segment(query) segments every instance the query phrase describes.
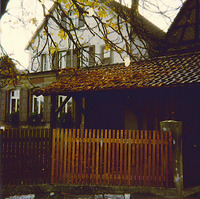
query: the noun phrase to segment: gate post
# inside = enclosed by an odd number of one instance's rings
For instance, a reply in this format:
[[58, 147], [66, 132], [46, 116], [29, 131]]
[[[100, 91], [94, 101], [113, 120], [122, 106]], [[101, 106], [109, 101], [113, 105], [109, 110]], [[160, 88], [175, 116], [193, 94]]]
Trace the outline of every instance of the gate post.
[[164, 121], [161, 121], [160, 124], [160, 130], [163, 131], [170, 131], [172, 132], [173, 144], [172, 153], [173, 151], [173, 168], [174, 180], [174, 184], [178, 192], [179, 198], [182, 198], [183, 196], [183, 163], [182, 143], [182, 122], [178, 121], [168, 120]]

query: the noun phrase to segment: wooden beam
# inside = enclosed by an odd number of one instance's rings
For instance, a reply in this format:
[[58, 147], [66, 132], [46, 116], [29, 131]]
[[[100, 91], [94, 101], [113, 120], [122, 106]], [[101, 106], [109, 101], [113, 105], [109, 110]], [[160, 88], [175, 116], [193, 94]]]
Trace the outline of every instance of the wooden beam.
[[60, 107], [57, 108], [55, 112], [56, 113], [58, 114], [62, 109], [71, 97], [72, 96], [66, 96], [68, 97], [64, 100], [60, 106]]

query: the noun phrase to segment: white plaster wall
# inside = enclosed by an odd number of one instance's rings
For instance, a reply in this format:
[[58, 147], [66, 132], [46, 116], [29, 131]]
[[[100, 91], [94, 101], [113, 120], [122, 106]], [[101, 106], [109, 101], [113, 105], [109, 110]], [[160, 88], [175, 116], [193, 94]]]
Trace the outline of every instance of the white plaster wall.
[[[99, 31], [99, 38], [97, 35], [93, 36], [88, 29], [84, 26], [84, 27], [80, 28], [77, 34], [79, 38], [83, 38], [81, 41], [87, 46], [91, 45], [95, 45], [95, 53], [100, 56], [101, 51], [101, 47], [106, 44], [105, 43], [103, 39], [101, 39], [102, 35]], [[66, 40], [61, 40], [59, 36], [58, 37], [59, 29], [55, 23], [55, 22], [50, 19], [48, 22], [48, 26], [49, 32], [53, 33], [52, 34], [52, 38], [59, 44], [59, 49], [61, 50], [65, 50], [73, 48], [73, 45], [69, 45], [73, 42], [69, 42], [69, 41], [68, 37]], [[38, 46], [38, 50], [40, 51], [44, 46], [46, 37], [44, 35], [44, 30], [43, 27], [39, 33], [39, 35], [42, 35], [42, 39], [41, 37], [40, 40], [38, 40], [38, 37], [36, 38], [35, 39], [32, 45], [32, 46]], [[109, 38], [110, 39], [114, 42], [116, 43], [117, 41], [118, 46], [122, 47], [126, 44], [122, 41], [120, 34], [119, 36], [116, 32], [111, 33], [113, 31], [110, 29], [108, 29], [110, 33]], [[87, 22], [93, 30], [97, 31], [99, 29], [96, 27], [96, 23], [92, 17], [87, 16], [86, 18]], [[114, 52], [113, 51], [112, 62], [113, 63], [119, 63], [123, 62], [123, 60], [118, 53]], [[37, 59], [34, 60], [33, 66], [34, 70], [38, 68], [39, 61], [40, 63], [41, 58]], [[29, 53], [31, 58], [36, 54], [29, 47]], [[123, 36], [127, 38], [127, 32], [125, 31], [126, 29], [127, 28], [123, 27]], [[48, 54], [49, 54], [47, 45], [42, 52]], [[106, 18], [104, 20], [105, 22], [112, 17], [113, 17], [113, 14], [111, 14]], [[138, 51], [133, 46], [133, 53], [139, 55]], [[136, 37], [136, 43], [138, 43], [138, 46], [142, 44]], [[120, 55], [125, 58], [127, 55], [125, 52]], [[100, 63], [99, 58], [98, 60], [96, 57], [96, 62], [97, 60], [99, 65]], [[51, 62], [48, 58], [48, 64], [51, 64]], [[38, 41], [41, 41], [39, 46], [38, 45]], [[144, 55], [145, 54], [145, 50], [143, 50]], [[30, 69], [31, 64], [31, 62], [29, 67]]]

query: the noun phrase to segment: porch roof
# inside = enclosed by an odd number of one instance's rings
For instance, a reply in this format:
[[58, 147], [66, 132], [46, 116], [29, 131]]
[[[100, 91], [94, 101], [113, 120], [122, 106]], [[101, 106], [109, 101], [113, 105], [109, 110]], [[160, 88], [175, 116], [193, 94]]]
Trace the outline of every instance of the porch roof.
[[73, 68], [67, 68], [60, 71], [60, 80], [51, 84], [44, 88], [35, 90], [34, 93], [37, 95], [65, 94], [89, 91], [114, 90], [125, 89], [143, 88], [162, 87], [193, 86], [200, 83], [200, 52], [195, 53], [170, 56], [165, 56], [157, 58], [140, 61], [131, 63], [129, 67], [125, 67], [123, 63], [119, 64], [115, 64], [104, 66], [83, 68], [79, 69]]

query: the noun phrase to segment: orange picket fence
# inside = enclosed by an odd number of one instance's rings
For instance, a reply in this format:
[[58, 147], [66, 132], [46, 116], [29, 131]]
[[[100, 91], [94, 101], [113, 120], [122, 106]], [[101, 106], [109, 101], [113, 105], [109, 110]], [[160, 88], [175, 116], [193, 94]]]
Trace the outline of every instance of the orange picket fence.
[[172, 133], [170, 132], [122, 130], [96, 130], [86, 129], [82, 130], [78, 129], [53, 129], [52, 148], [52, 159], [51, 184], [66, 184], [93, 185], [146, 186], [169, 187], [173, 187], [173, 175], [172, 142]]

